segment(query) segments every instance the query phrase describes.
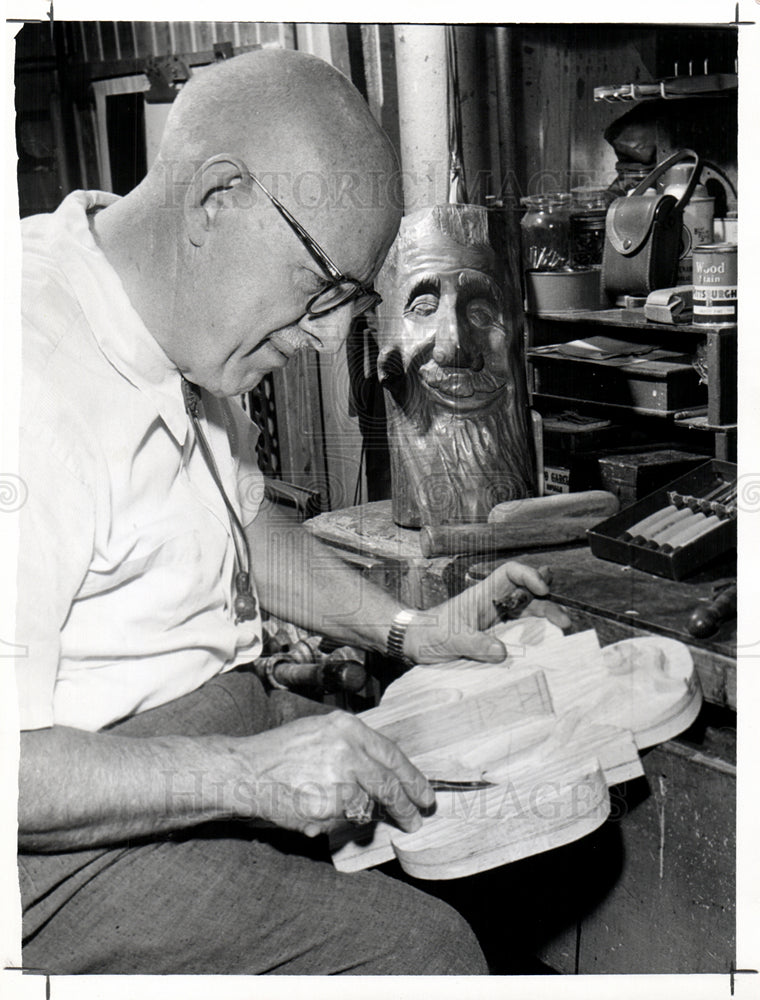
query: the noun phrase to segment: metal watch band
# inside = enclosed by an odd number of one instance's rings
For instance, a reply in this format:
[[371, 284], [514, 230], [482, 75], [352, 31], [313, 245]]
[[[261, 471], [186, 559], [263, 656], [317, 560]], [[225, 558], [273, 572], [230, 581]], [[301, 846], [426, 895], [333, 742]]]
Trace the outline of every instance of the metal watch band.
[[408, 665], [412, 665], [412, 661], [403, 653], [404, 640], [408, 627], [415, 619], [416, 615], [414, 611], [405, 609], [395, 615], [390, 627], [386, 644], [386, 655]]

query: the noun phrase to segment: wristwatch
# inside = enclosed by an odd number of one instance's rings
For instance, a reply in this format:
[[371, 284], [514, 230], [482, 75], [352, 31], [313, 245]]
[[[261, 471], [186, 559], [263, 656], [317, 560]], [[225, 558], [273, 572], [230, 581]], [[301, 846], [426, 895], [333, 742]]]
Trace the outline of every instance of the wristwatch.
[[416, 618], [416, 613], [408, 608], [397, 613], [393, 619], [389, 631], [386, 644], [386, 656], [395, 659], [408, 667], [414, 666], [414, 661], [405, 655], [403, 650], [406, 633], [409, 626]]

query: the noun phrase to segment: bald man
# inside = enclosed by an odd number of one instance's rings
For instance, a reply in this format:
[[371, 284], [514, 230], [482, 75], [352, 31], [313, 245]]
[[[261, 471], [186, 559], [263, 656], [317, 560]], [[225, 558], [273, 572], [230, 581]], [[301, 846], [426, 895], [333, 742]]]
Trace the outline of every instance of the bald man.
[[480, 631], [494, 620], [492, 602], [520, 584], [544, 594], [547, 586], [532, 570], [510, 563], [479, 587], [422, 619], [365, 583], [294, 525], [284, 524], [263, 506], [250, 423], [228, 397], [249, 390], [301, 348], [334, 351], [343, 343], [354, 314], [378, 300], [371, 285], [398, 228], [399, 210], [391, 195], [397, 165], [391, 147], [352, 85], [326, 63], [291, 51], [264, 51], [234, 59], [193, 78], [175, 101], [158, 156], [144, 181], [125, 197], [75, 191], [54, 214], [25, 220], [22, 470], [30, 496], [22, 514], [17, 641], [29, 651], [17, 666], [22, 731], [19, 809], [25, 966], [54, 973], [473, 974], [487, 971], [470, 928], [448, 906], [378, 872], [338, 875], [327, 858], [323, 834], [345, 817], [361, 818], [376, 800], [403, 829], [416, 829], [435, 798], [425, 778], [393, 744], [350, 716], [280, 692], [268, 695], [246, 665], [261, 652], [261, 607], [298, 624], [378, 651], [390, 648], [419, 663], [456, 657], [502, 660], [503, 646]]

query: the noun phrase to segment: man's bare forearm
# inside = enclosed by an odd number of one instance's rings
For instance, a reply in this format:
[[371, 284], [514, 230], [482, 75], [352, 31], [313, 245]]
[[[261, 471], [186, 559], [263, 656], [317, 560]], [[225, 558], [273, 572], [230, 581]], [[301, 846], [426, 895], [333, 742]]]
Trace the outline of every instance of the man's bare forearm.
[[98, 846], [168, 832], [208, 821], [233, 817], [235, 771], [231, 737], [189, 737], [172, 736], [138, 739], [86, 732], [78, 729], [57, 727], [22, 732], [19, 780], [19, 844], [22, 851], [45, 852]]
[[418, 810], [431, 805], [434, 797], [424, 778], [393, 743], [346, 712], [334, 712], [303, 717], [251, 736], [129, 738], [60, 727], [21, 733], [19, 841], [22, 852], [46, 853], [116, 844], [161, 835], [209, 821], [231, 819], [283, 827], [313, 836], [331, 829], [360, 789], [368, 792], [389, 811], [389, 815], [406, 830], [416, 829], [421, 821]]
[[263, 511], [247, 530], [252, 553], [252, 570], [261, 601], [266, 610], [286, 620], [349, 644], [384, 650], [390, 622], [401, 607], [390, 595], [334, 554], [332, 550], [304, 530], [303, 526], [287, 519], [278, 512], [272, 516]]

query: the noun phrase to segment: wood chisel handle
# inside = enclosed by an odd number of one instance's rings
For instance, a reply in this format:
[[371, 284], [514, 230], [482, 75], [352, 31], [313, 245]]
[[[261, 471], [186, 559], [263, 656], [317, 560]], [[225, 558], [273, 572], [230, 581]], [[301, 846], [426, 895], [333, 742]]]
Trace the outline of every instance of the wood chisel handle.
[[269, 657], [255, 662], [254, 667], [257, 675], [274, 687], [283, 689], [300, 688], [310, 688], [319, 689], [327, 693], [342, 691], [356, 692], [362, 689], [366, 683], [367, 677], [365, 667], [358, 661], [349, 659], [331, 662], [296, 662], [285, 653], [280, 656]]
[[658, 510], [630, 527], [625, 531], [623, 537], [627, 539], [638, 536], [649, 537], [662, 524], [670, 517], [678, 513], [678, 508], [671, 504]]
[[659, 542], [668, 534], [672, 531], [680, 530], [684, 526], [686, 521], [694, 516], [690, 508], [686, 507], [677, 511], [673, 516], [666, 519], [658, 524], [655, 531], [651, 533], [650, 537], [652, 541]]
[[714, 634], [723, 622], [736, 617], [737, 611], [737, 588], [734, 584], [729, 586], [711, 601], [694, 609], [691, 614], [687, 626], [689, 633], [696, 638], [706, 638]]
[[280, 663], [274, 669], [275, 679], [285, 687], [307, 687], [318, 688], [328, 693], [339, 691], [357, 692], [363, 688], [366, 682], [366, 672], [364, 666], [357, 661], [347, 660], [341, 662], [331, 663]]
[[701, 512], [694, 515], [684, 526], [676, 525], [674, 529], [674, 533], [670, 534], [660, 542], [662, 547], [669, 546], [664, 550], [674, 549], [695, 540], [720, 522], [720, 518], [715, 515], [708, 517]]
[[[500, 621], [505, 621], [518, 618], [530, 602], [536, 599], [547, 600], [551, 599], [551, 595], [547, 594], [540, 598], [523, 587], [516, 587], [503, 599], [493, 601], [493, 605], [497, 612]], [[548, 586], [552, 580], [552, 574], [549, 566], [540, 566], [537, 571], [539, 575]]]

